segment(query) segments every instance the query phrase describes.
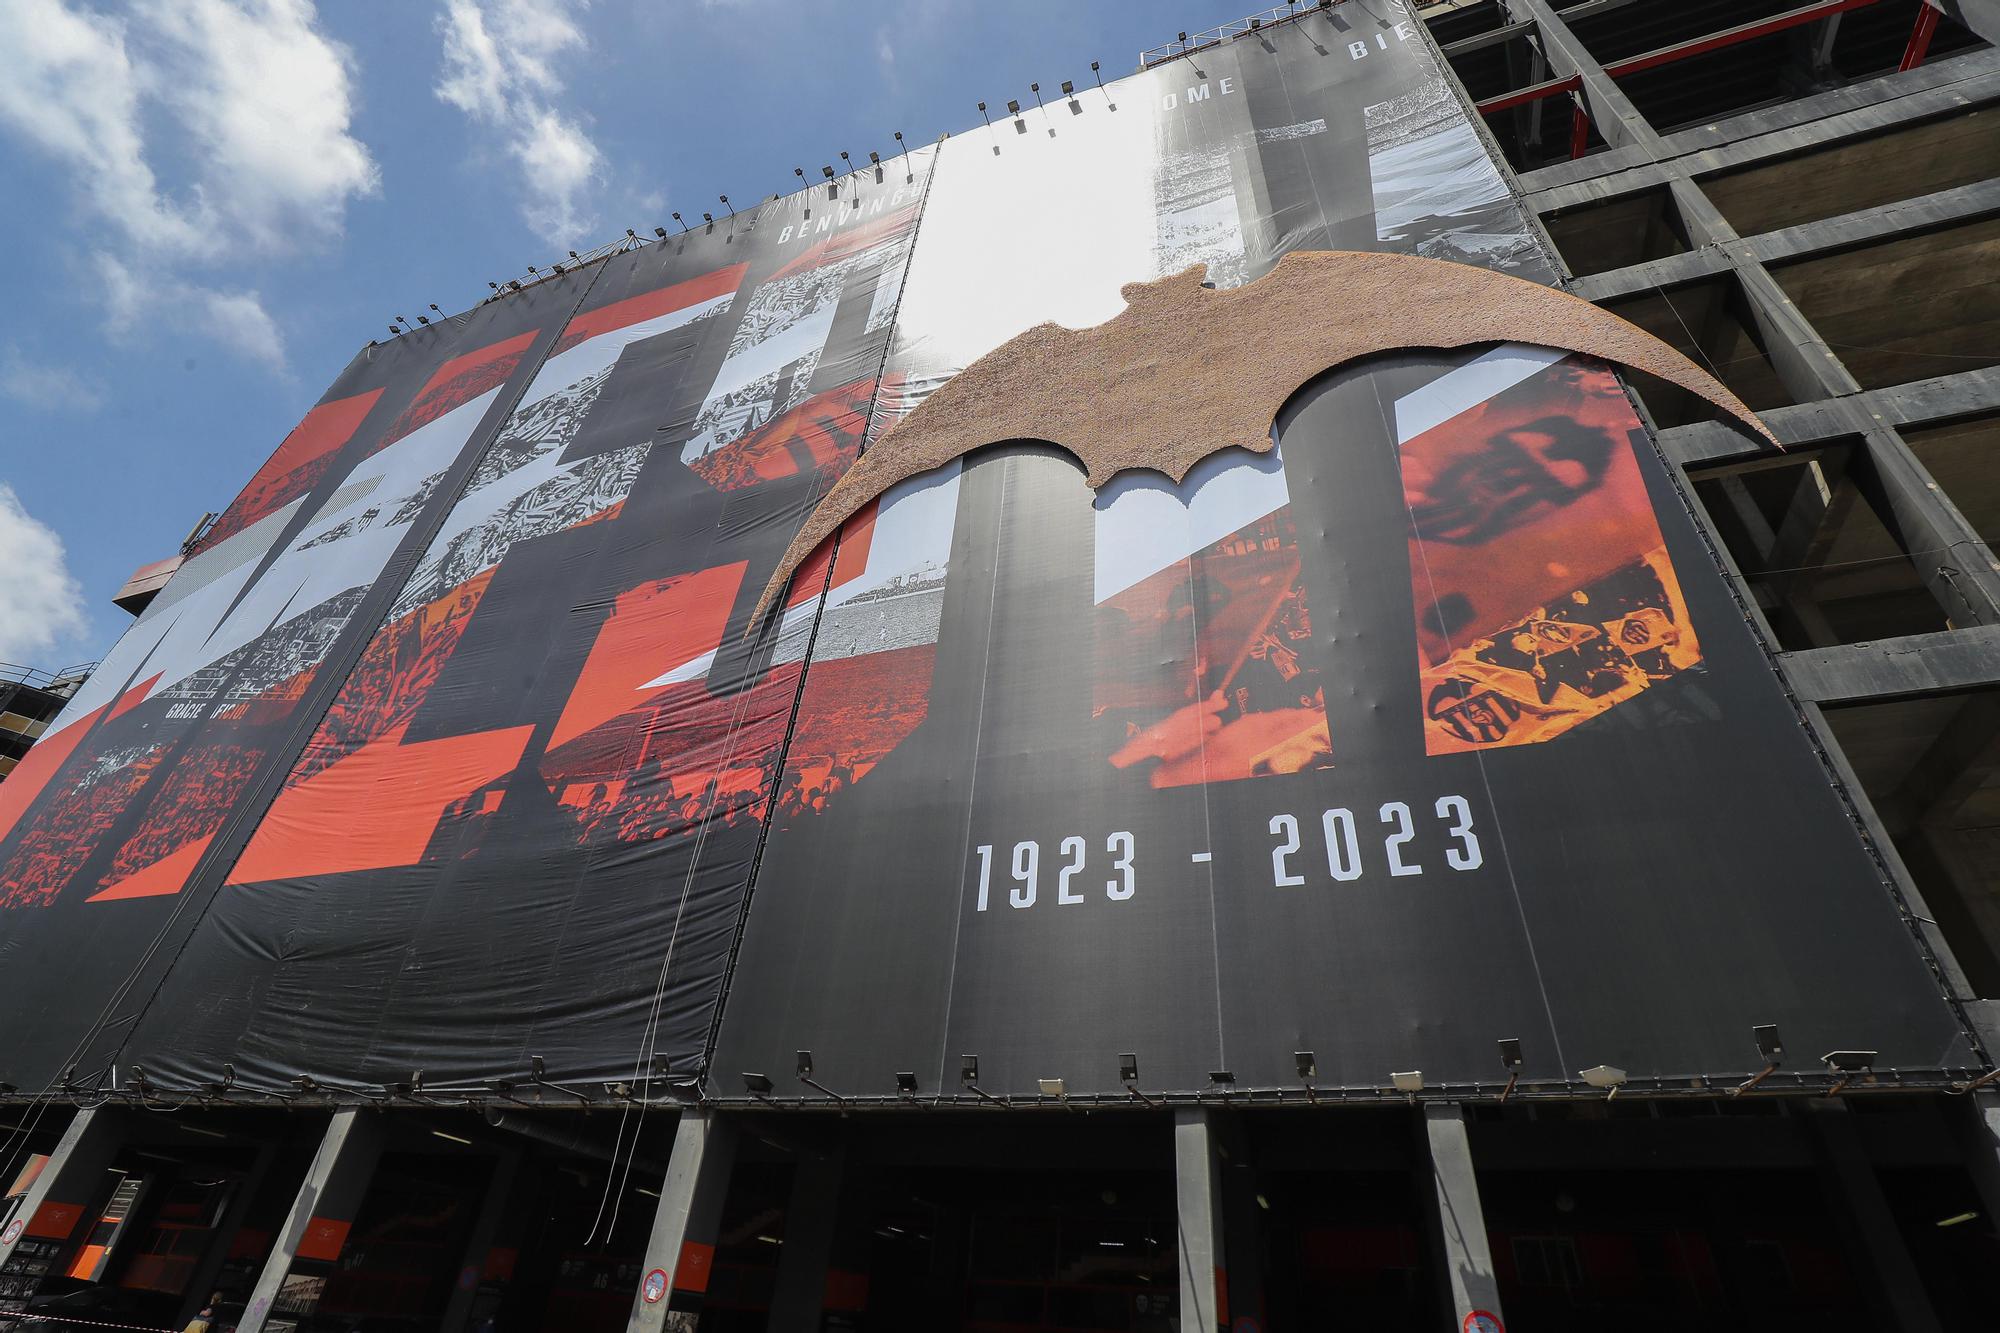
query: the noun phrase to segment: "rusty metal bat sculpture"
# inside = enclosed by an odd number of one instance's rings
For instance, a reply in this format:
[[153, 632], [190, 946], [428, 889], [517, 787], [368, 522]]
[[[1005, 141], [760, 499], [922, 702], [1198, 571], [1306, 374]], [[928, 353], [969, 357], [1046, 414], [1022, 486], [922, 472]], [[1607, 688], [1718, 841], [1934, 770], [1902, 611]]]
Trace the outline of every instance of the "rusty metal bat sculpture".
[[1124, 469], [1154, 469], [1179, 483], [1198, 460], [1228, 447], [1268, 453], [1275, 414], [1302, 385], [1326, 371], [1380, 352], [1514, 342], [1581, 353], [1650, 373], [1703, 397], [1777, 445], [1775, 437], [1735, 395], [1667, 343], [1585, 300], [1539, 284], [1471, 266], [1391, 253], [1296, 252], [1254, 282], [1227, 291], [1204, 288], [1205, 265], [1121, 290], [1128, 308], [1102, 325], [1074, 331], [1051, 323], [1036, 326], [975, 361], [881, 437], [819, 502], [775, 569], [745, 633], [753, 632], [803, 560], [850, 518], [892, 486], [990, 444], [1026, 439], [1062, 446], [1084, 463], [1093, 490]]

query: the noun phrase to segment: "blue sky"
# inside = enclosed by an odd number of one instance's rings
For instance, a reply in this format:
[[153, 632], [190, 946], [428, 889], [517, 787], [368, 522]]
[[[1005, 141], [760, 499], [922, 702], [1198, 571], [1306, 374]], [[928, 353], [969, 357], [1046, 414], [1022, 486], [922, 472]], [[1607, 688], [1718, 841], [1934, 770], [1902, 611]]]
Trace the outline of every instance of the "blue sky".
[[219, 510], [367, 339], [385, 334], [394, 315], [471, 306], [494, 280], [683, 212], [691, 220], [726, 193], [741, 206], [792, 186], [792, 170], [890, 149], [896, 128], [916, 144], [979, 122], [976, 101], [1028, 100], [1028, 84], [1129, 73], [1140, 48], [1246, 13], [1249, 0], [570, 0], [0, 0], [0, 251], [10, 259], [0, 350], [0, 660], [49, 667], [101, 656], [130, 620], [109, 599], [134, 567], [169, 554], [204, 511]]

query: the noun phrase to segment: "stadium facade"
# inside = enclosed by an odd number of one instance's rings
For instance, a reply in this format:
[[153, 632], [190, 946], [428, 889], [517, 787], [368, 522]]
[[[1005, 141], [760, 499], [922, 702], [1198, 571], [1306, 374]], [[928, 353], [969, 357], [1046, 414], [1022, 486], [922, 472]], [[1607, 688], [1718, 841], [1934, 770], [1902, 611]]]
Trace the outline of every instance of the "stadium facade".
[[[178, 1328], [207, 1303], [236, 1329], [630, 1329], [1985, 1328], [2000, 1206], [2000, 916], [1993, 831], [2000, 749], [2000, 503], [1987, 462], [2000, 420], [2000, 18], [1986, 2], [1343, 4], [1284, 8], [1147, 53], [1137, 75], [1033, 90], [987, 123], [703, 225], [532, 272], [472, 310], [369, 345], [144, 602], [138, 620], [0, 789], [0, 1326]], [[955, 400], [944, 388], [1053, 334], [1123, 320], [1145, 351], [1011, 381], [1105, 432], [1161, 412], [1195, 423], [1313, 322], [1225, 328], [1203, 306], [1322, 252], [1407, 255], [1569, 290], [1673, 348], [1755, 411], [1775, 442], [1675, 383], [1527, 340], [1462, 347], [1397, 301], [1325, 288], [1316, 319], [1417, 335], [1308, 379], [1278, 410], [1264, 451], [1209, 451], [1179, 482], [1145, 469], [1084, 477], [1094, 440], [1003, 435], [889, 486], [758, 605], [819, 503], [867, 450], [897, 451]]]

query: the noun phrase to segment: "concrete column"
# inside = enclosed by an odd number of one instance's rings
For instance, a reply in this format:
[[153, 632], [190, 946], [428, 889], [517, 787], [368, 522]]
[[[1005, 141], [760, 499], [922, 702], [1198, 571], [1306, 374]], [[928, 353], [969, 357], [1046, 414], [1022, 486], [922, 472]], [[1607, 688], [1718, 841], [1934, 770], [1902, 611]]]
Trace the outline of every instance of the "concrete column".
[[1486, 1226], [1484, 1222], [1463, 1109], [1455, 1104], [1429, 1103], [1424, 1106], [1426, 1131], [1453, 1310], [1452, 1330], [1479, 1327], [1470, 1317], [1482, 1312], [1498, 1320], [1502, 1314]]
[[185, 1292], [182, 1306], [176, 1317], [176, 1327], [185, 1326], [206, 1303], [214, 1289], [214, 1284], [231, 1250], [237, 1233], [242, 1227], [278, 1153], [276, 1143], [265, 1142], [259, 1146], [252, 1168], [233, 1194], [210, 1238], [207, 1248]]
[[489, 1253], [507, 1208], [521, 1159], [521, 1149], [511, 1146], [503, 1150], [494, 1167], [477, 1217], [468, 1238], [453, 1292], [439, 1326], [443, 1333], [459, 1333], [469, 1325]]
[[846, 1145], [837, 1143], [823, 1152], [800, 1159], [786, 1213], [784, 1240], [767, 1328], [777, 1331], [822, 1329], [834, 1314], [857, 1317], [867, 1308], [868, 1218], [865, 1214], [866, 1195]]
[[1175, 1109], [1175, 1142], [1178, 1216], [1178, 1252], [1180, 1283], [1180, 1328], [1183, 1333], [1219, 1333], [1227, 1317], [1227, 1288], [1222, 1225], [1221, 1168], [1207, 1108], [1183, 1107]]
[[[0, 1233], [0, 1272], [24, 1245], [30, 1247], [22, 1262], [51, 1244], [61, 1247], [56, 1256], [61, 1257], [103, 1197], [107, 1170], [124, 1137], [126, 1120], [118, 1110], [86, 1109], [77, 1111], [5, 1232]], [[20, 1224], [19, 1235], [13, 1234], [16, 1222]]]
[[1210, 1122], [1221, 1164], [1220, 1180], [1224, 1241], [1224, 1268], [1228, 1275], [1226, 1318], [1233, 1320], [1247, 1316], [1254, 1318], [1259, 1329], [1269, 1324], [1263, 1285], [1265, 1244], [1263, 1211], [1258, 1202], [1258, 1177], [1250, 1141], [1239, 1113], [1218, 1113]]
[[1966, 1105], [1962, 1134], [1968, 1169], [1988, 1217], [2000, 1219], [2000, 1090], [1988, 1088], [1961, 1099]]
[[[643, 1263], [641, 1281], [627, 1325], [628, 1333], [657, 1333], [668, 1328], [693, 1329], [708, 1284], [722, 1209], [735, 1156], [736, 1128], [729, 1118], [701, 1107], [682, 1111]], [[670, 1311], [687, 1317], [669, 1321]]]
[[337, 1260], [371, 1182], [386, 1132], [381, 1115], [345, 1108], [333, 1113], [319, 1148], [254, 1287], [236, 1333], [264, 1333], [276, 1296], [297, 1259], [328, 1263]]
[[1819, 1152], [1838, 1205], [1838, 1223], [1847, 1235], [1858, 1262], [1872, 1262], [1875, 1277], [1876, 1317], [1880, 1327], [1907, 1333], [1942, 1333], [1938, 1321], [1845, 1102], [1823, 1098], [1805, 1102]]

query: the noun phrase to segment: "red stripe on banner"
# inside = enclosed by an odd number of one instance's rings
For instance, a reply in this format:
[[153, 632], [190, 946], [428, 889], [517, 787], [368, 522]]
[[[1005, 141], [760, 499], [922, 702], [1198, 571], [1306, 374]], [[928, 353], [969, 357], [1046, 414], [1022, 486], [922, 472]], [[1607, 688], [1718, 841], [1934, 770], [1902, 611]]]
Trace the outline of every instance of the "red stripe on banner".
[[774, 273], [766, 281], [776, 281], [796, 273], [848, 258], [884, 242], [898, 238], [914, 223], [917, 211], [915, 206], [909, 206], [847, 233], [830, 237], [810, 247]]
[[278, 795], [225, 883], [238, 884], [417, 864], [448, 806], [510, 770], [518, 761], [534, 728], [523, 726], [403, 745], [404, 725]]
[[747, 271], [747, 264], [738, 263], [683, 282], [621, 300], [578, 315], [568, 324], [551, 355], [558, 354], [594, 337], [651, 319], [734, 292], [740, 286]]
[[[0, 787], [0, 839], [4, 839], [83, 738], [107, 710], [101, 707], [37, 741]], [[143, 701], [160, 678], [157, 674], [127, 691], [110, 706], [110, 716], [115, 718]]]
[[189, 876], [214, 837], [210, 834], [195, 840], [130, 875], [122, 878], [87, 898], [87, 902], [117, 901], [177, 894], [185, 887]]
[[719, 646], [748, 567], [744, 561], [649, 583], [620, 594], [598, 635], [548, 744], [551, 750], [643, 704], [666, 686], [644, 690], [645, 683]]
[[200, 542], [204, 549], [247, 527], [310, 489], [338, 449], [348, 442], [383, 392], [379, 389], [317, 405], [305, 416], [268, 459]]
[[420, 393], [368, 451], [370, 457], [431, 422], [495, 389], [509, 378], [538, 335], [533, 330], [456, 357], [437, 370]]

